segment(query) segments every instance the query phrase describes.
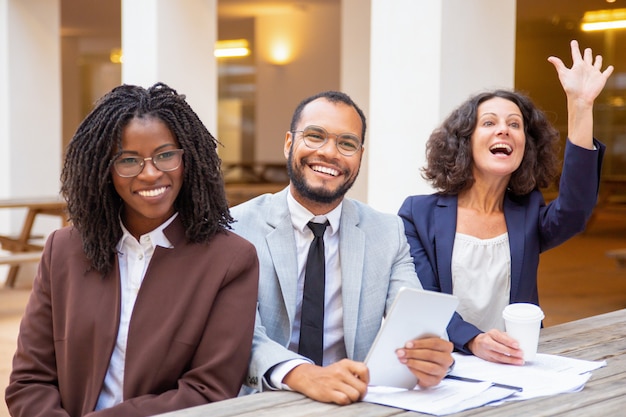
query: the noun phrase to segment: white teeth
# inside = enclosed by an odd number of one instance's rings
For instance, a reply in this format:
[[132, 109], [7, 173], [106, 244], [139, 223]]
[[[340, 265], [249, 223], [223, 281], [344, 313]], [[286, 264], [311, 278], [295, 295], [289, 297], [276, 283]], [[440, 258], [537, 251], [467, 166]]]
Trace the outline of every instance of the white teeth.
[[512, 152], [512, 148], [510, 145], [503, 143], [498, 143], [489, 148], [491, 152], [492, 152], [500, 150], [504, 150], [507, 155], [511, 154]]
[[320, 166], [312, 166], [312, 169], [315, 171], [323, 173], [334, 176], [338, 176], [339, 175], [339, 171], [331, 168]]
[[140, 195], [144, 197], [154, 197], [160, 195], [164, 193], [166, 189], [166, 187], [161, 187], [161, 188], [149, 190], [144, 190], [136, 192]]

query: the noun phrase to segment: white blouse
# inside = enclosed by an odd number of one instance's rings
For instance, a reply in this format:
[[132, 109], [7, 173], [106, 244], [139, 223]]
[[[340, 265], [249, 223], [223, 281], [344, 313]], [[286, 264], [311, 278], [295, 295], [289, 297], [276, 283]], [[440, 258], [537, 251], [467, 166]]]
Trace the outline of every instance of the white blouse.
[[457, 311], [465, 320], [485, 332], [494, 328], [504, 331], [504, 321], [502, 317], [502, 311], [509, 304], [510, 294], [511, 265], [508, 232], [491, 239], [481, 239], [468, 235], [456, 233], [452, 256], [452, 274], [453, 294], [459, 298], [459, 305]]

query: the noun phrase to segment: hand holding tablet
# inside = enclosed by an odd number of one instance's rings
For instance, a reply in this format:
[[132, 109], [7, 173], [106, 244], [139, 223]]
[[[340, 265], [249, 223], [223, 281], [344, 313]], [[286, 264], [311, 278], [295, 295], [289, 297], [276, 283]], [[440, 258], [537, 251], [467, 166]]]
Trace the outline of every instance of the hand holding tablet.
[[365, 364], [368, 366], [370, 375], [370, 385], [386, 386], [411, 389], [416, 385], [417, 379], [406, 366], [399, 361], [396, 354], [397, 349], [403, 347], [406, 342], [415, 339], [427, 337], [443, 337], [447, 326], [458, 304], [458, 298], [449, 294], [409, 288], [402, 288], [398, 293], [365, 360]]

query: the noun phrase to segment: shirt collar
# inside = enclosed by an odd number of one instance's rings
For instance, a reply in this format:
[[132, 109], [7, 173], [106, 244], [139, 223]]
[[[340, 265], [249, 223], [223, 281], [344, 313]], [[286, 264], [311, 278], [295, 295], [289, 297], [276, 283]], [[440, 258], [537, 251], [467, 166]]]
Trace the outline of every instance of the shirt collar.
[[[164, 229], [171, 224], [176, 217], [177, 217], [178, 213], [176, 212], [167, 220], [155, 229], [141, 236], [140, 237], [140, 242], [144, 236], [149, 236], [150, 240], [155, 247], [160, 246], [166, 248], [173, 248], [173, 245], [165, 235], [164, 233]], [[121, 251], [125, 241], [130, 238], [135, 239], [128, 230], [123, 223], [120, 218], [119, 220], [123, 233], [122, 237], [118, 243], [117, 248], [118, 251]]]
[[307, 223], [312, 220], [316, 222], [322, 223], [328, 220], [330, 229], [330, 234], [332, 235], [336, 233], [339, 229], [343, 199], [337, 207], [324, 215], [315, 216], [307, 209], [298, 202], [296, 200], [291, 193], [290, 189], [287, 197], [288, 208], [291, 216], [292, 223], [295, 229], [299, 230], [300, 232], [304, 232], [307, 227]]

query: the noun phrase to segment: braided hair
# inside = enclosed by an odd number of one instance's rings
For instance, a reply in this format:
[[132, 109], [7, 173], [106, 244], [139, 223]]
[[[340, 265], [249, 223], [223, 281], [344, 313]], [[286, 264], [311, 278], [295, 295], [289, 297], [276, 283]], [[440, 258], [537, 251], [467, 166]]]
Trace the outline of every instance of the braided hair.
[[69, 219], [82, 238], [84, 252], [96, 271], [105, 274], [113, 268], [117, 245], [123, 234], [119, 221], [119, 213], [124, 203], [113, 186], [111, 168], [116, 149], [122, 149], [122, 131], [133, 118], [152, 117], [161, 120], [171, 131], [184, 151], [183, 156], [184, 174], [182, 187], [174, 204], [179, 217], [184, 225], [186, 238], [193, 243], [209, 242], [216, 233], [229, 229], [233, 220], [229, 212], [220, 165], [221, 161], [217, 154], [217, 142], [186, 101], [184, 96], [163, 83], [158, 83], [147, 89], [131, 85], [118, 86], [102, 97], [81, 124], [67, 147], [61, 177], [61, 192], [67, 202]]

